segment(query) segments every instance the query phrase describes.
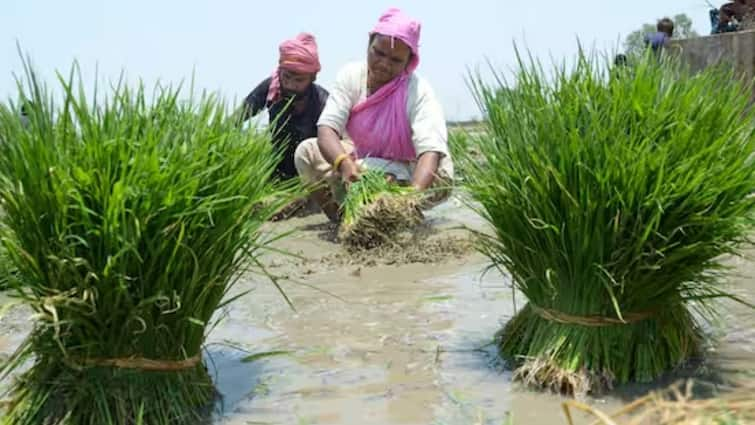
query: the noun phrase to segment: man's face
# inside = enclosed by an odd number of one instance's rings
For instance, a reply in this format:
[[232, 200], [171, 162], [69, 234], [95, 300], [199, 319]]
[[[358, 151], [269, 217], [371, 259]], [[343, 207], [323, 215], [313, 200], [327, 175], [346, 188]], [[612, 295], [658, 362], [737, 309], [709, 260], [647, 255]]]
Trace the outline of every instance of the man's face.
[[314, 75], [307, 73], [300, 73], [285, 69], [281, 69], [279, 75], [283, 98], [299, 97], [306, 93], [307, 90], [314, 80]]
[[393, 79], [406, 69], [411, 55], [411, 50], [405, 43], [398, 39], [378, 34], [374, 37], [368, 48], [368, 80], [369, 86], [375, 90]]

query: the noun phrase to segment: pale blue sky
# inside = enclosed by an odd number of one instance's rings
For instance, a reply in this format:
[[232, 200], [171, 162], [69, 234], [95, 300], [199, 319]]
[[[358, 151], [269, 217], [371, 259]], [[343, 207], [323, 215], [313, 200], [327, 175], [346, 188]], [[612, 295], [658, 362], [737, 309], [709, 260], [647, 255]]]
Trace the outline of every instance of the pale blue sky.
[[368, 32], [382, 11], [390, 6], [400, 7], [423, 23], [419, 72], [431, 81], [450, 119], [465, 119], [479, 114], [464, 81], [467, 67], [485, 66], [486, 59], [503, 68], [514, 64], [512, 41], [523, 43], [538, 57], [561, 59], [575, 53], [577, 37], [585, 44], [612, 51], [627, 33], [662, 16], [685, 12], [691, 17], [698, 32], [708, 33], [707, 7], [705, 0], [626, 0], [518, 1], [502, 0], [422, 1], [294, 0], [271, 1], [235, 0], [102, 0], [2, 0], [0, 19], [0, 99], [16, 95], [12, 72], [19, 72], [21, 65], [16, 48], [16, 40], [31, 55], [36, 67], [47, 81], [51, 81], [55, 70], [67, 71], [75, 58], [79, 61], [86, 76], [92, 76], [97, 66], [101, 77], [114, 80], [123, 69], [131, 79], [139, 77], [151, 85], [157, 80], [175, 82], [189, 78], [195, 69], [197, 87], [221, 92], [228, 99], [241, 99], [261, 80], [269, 75], [276, 63], [278, 42], [302, 31], [312, 32], [317, 37], [323, 69], [317, 81], [327, 87], [331, 84], [338, 69], [347, 62], [364, 58]]

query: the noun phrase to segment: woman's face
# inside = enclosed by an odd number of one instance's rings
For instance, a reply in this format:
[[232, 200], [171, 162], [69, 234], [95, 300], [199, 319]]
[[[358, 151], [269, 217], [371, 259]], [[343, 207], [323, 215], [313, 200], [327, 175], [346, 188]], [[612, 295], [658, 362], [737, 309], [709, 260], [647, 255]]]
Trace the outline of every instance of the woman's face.
[[373, 91], [392, 80], [403, 72], [406, 68], [411, 57], [411, 49], [401, 40], [380, 34], [376, 34], [369, 45], [368, 50], [368, 85]]

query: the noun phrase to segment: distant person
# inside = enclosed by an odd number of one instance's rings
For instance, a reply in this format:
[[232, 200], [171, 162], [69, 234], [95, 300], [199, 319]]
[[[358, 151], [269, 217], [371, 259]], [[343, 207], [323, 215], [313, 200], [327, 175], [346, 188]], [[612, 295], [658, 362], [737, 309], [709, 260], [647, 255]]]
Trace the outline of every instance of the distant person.
[[613, 66], [610, 70], [610, 75], [612, 79], [619, 78], [626, 74], [630, 71], [629, 63], [627, 55], [622, 53], [619, 53], [614, 57]]
[[21, 106], [20, 111], [20, 116], [19, 118], [23, 127], [27, 129], [30, 123], [29, 120], [29, 113], [26, 102]]
[[328, 187], [315, 193], [315, 199], [328, 217], [334, 221], [339, 221], [339, 203], [346, 187], [359, 179], [363, 167], [380, 170], [397, 182], [412, 186], [418, 191], [432, 190], [427, 192], [424, 206], [429, 207], [445, 200], [450, 194], [450, 186], [453, 179], [453, 166], [448, 148], [446, 121], [442, 108], [429, 83], [414, 72], [420, 61], [419, 49], [420, 23], [397, 9], [391, 7], [382, 15], [369, 35], [365, 60], [346, 65], [338, 74], [330, 97], [319, 121], [317, 138], [307, 140], [299, 145], [295, 156], [297, 169], [303, 181], [314, 183], [326, 181]]
[[646, 48], [650, 48], [655, 53], [659, 53], [673, 36], [674, 30], [674, 22], [669, 18], [666, 17], [660, 20], [659, 20], [656, 27], [657, 31], [651, 34], [647, 34], [644, 41]]
[[743, 24], [746, 24], [748, 20], [752, 20], [753, 16], [755, 13], [755, 1], [751, 0], [737, 0], [726, 3], [719, 8], [718, 18], [717, 33], [736, 31], [742, 28]]
[[27, 100], [22, 102], [20, 107], [19, 114], [19, 119], [23, 127], [28, 129], [30, 125], [30, 115], [34, 106], [32, 102]]
[[709, 10], [709, 15], [711, 26], [711, 34], [717, 34], [730, 32], [734, 32], [739, 30], [736, 20], [731, 19], [731, 17], [723, 14], [719, 8], [714, 8]]
[[328, 98], [328, 91], [314, 83], [321, 68], [316, 41], [312, 34], [302, 33], [292, 39], [283, 41], [279, 47], [279, 62], [271, 77], [265, 79], [246, 97], [241, 119], [244, 121], [257, 114], [263, 109], [267, 108], [275, 146], [282, 150], [283, 156], [276, 169], [277, 176], [282, 179], [289, 179], [297, 176], [294, 160], [295, 149], [301, 141], [317, 136], [317, 122]]

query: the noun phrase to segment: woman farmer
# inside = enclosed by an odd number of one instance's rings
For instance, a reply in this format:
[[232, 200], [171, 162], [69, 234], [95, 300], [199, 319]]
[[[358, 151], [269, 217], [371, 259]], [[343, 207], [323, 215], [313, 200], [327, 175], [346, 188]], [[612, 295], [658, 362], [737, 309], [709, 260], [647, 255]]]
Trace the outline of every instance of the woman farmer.
[[381, 169], [391, 178], [401, 183], [409, 184], [419, 191], [431, 189], [426, 197], [426, 205], [435, 205], [448, 197], [453, 176], [453, 165], [448, 151], [445, 117], [429, 83], [414, 72], [419, 63], [420, 23], [392, 7], [383, 14], [369, 36], [367, 61], [349, 64], [340, 71], [318, 122], [317, 138], [306, 140], [299, 145], [295, 154], [296, 168], [303, 181], [311, 183], [326, 182], [328, 186], [315, 193], [315, 199], [331, 220], [337, 221], [339, 208], [336, 200], [342, 197], [344, 187], [359, 179], [361, 167]]

